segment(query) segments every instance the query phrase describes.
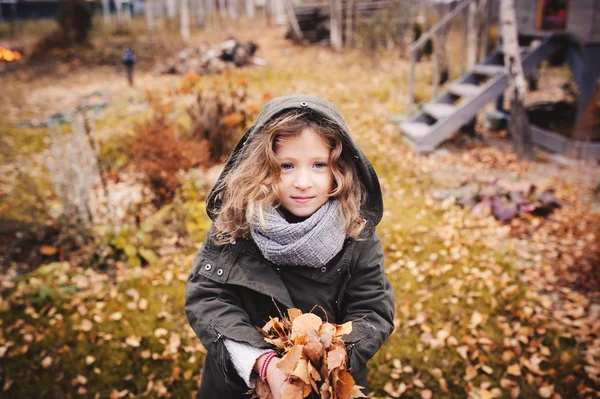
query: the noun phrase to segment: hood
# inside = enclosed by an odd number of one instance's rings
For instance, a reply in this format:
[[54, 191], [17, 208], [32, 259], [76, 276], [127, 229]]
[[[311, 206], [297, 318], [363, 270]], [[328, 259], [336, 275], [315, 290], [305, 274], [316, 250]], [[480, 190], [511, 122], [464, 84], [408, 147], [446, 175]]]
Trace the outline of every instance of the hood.
[[230, 171], [234, 168], [242, 152], [243, 146], [251, 135], [260, 133], [262, 129], [269, 121], [283, 113], [295, 109], [310, 109], [319, 113], [328, 118], [340, 126], [345, 135], [342, 139], [344, 147], [350, 150], [355, 160], [355, 167], [363, 187], [364, 198], [361, 208], [361, 216], [367, 220], [367, 225], [361, 234], [361, 238], [366, 238], [371, 236], [375, 230], [376, 225], [380, 222], [383, 212], [383, 202], [378, 178], [371, 164], [363, 153], [352, 140], [349, 130], [337, 108], [331, 103], [319, 98], [307, 95], [291, 95], [274, 98], [265, 105], [258, 116], [253, 126], [248, 129], [236, 145], [217, 181], [207, 198], [207, 213], [213, 221], [216, 216], [215, 211], [220, 208], [222, 197], [222, 190], [217, 189]]

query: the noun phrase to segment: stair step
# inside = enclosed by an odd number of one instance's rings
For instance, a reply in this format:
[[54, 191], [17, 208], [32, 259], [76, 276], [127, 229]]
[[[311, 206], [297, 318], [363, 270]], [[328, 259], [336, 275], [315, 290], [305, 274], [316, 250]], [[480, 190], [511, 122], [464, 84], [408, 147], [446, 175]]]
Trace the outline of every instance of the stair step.
[[435, 103], [424, 104], [423, 110], [428, 114], [438, 120], [443, 119], [449, 116], [455, 112], [457, 108], [449, 104]]
[[504, 73], [505, 69], [504, 66], [500, 65], [478, 64], [475, 64], [473, 68], [473, 72], [481, 75], [485, 75], [492, 76], [499, 73]]
[[478, 95], [481, 90], [481, 88], [477, 86], [472, 84], [462, 83], [455, 83], [450, 85], [448, 90], [453, 94], [463, 97], [472, 97]]
[[407, 136], [413, 140], [413, 141], [417, 141], [428, 134], [431, 128], [431, 126], [425, 123], [417, 122], [405, 122], [400, 124], [400, 128], [405, 134]]

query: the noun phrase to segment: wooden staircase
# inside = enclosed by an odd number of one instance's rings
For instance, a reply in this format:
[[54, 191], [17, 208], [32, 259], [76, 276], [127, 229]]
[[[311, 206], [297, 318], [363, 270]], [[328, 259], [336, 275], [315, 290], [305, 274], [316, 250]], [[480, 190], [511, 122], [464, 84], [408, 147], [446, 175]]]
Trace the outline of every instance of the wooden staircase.
[[[444, 90], [431, 101], [423, 105], [418, 112], [406, 120], [400, 123], [400, 128], [406, 141], [418, 152], [431, 152], [442, 142], [452, 135], [463, 126], [469, 123], [483, 107], [503, 94], [508, 85], [508, 81], [504, 66], [504, 56], [501, 46], [474, 66], [472, 70], [462, 75], [457, 81], [446, 86]], [[560, 49], [563, 44], [552, 36], [548, 36], [530, 47], [521, 47], [521, 55], [524, 73], [529, 73], [543, 61]]]

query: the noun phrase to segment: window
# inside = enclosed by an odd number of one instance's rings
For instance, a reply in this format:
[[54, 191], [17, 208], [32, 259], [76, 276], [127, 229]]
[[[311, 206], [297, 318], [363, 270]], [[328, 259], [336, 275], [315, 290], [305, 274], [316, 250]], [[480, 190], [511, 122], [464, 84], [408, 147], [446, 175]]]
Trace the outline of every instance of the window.
[[563, 31], [566, 29], [568, 10], [569, 0], [539, 0], [538, 7], [538, 15], [537, 22], [538, 30]]

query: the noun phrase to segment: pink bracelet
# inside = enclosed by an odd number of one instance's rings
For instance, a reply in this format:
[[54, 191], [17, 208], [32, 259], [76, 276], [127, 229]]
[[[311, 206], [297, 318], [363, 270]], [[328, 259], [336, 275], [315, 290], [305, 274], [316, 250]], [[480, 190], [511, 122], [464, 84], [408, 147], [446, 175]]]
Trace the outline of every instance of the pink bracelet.
[[270, 352], [266, 355], [264, 360], [261, 365], [259, 374], [259, 378], [264, 382], [266, 382], [267, 373], [267, 369], [269, 364], [273, 357], [274, 357], [278, 354], [274, 351]]

